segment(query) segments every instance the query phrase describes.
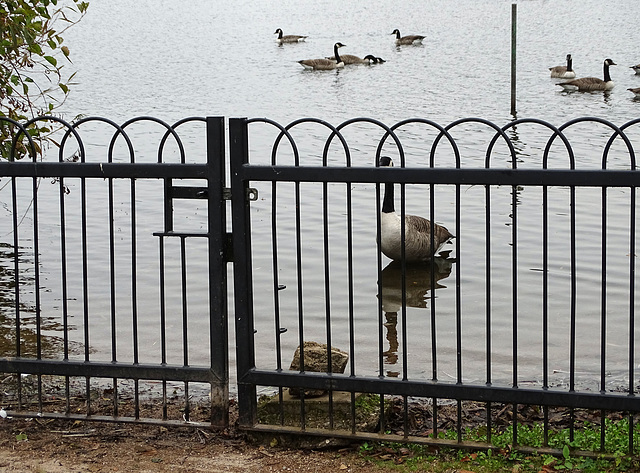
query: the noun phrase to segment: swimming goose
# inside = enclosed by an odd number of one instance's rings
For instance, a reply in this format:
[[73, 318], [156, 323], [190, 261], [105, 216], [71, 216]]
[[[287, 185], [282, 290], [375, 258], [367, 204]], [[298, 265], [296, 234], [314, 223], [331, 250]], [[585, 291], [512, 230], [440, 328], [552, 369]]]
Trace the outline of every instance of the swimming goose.
[[640, 98], [640, 87], [636, 88], [630, 88], [626, 89], [628, 90], [635, 94], [635, 98]]
[[396, 34], [396, 45], [402, 45], [421, 44], [425, 36], [417, 35], [409, 35], [401, 37], [400, 31], [398, 29], [394, 29], [394, 30], [391, 34]]
[[[431, 259], [441, 247], [455, 237], [445, 227], [433, 223], [434, 234], [433, 239], [434, 247], [431, 247], [431, 222], [423, 217], [411, 215], [405, 215], [405, 262], [422, 262]], [[394, 183], [386, 182], [381, 215], [381, 252], [393, 260], [401, 260], [402, 245], [401, 240], [401, 223], [400, 216], [394, 211]], [[390, 157], [380, 157], [379, 167], [393, 167], [393, 162]]]
[[611, 79], [609, 72], [609, 66], [616, 65], [611, 59], [606, 59], [604, 62], [604, 81], [598, 78], [592, 77], [581, 78], [557, 84], [565, 89], [563, 90], [572, 91], [578, 90], [581, 91], [599, 91], [610, 90], [614, 87], [614, 83]]
[[634, 66], [630, 66], [630, 68], [632, 68], [636, 74], [640, 74], [640, 64], [638, 64]]
[[294, 43], [304, 41], [309, 36], [293, 35], [284, 35], [283, 37], [283, 33], [282, 29], [278, 28], [274, 33], [274, 34], [278, 34], [278, 39], [277, 37], [276, 41], [281, 44], [284, 43]]
[[[374, 64], [387, 62], [381, 58], [378, 58], [372, 55], [368, 55], [363, 58], [355, 55], [345, 54], [340, 56], [345, 65], [358, 64]], [[335, 57], [326, 57], [330, 60], [335, 61]]]
[[555, 78], [572, 79], [576, 77], [576, 75], [572, 68], [572, 58], [571, 54], [567, 54], [566, 59], [567, 63], [566, 66], [557, 66], [549, 68], [551, 72], [550, 77]]
[[340, 67], [344, 67], [344, 63], [340, 56], [339, 57], [338, 49], [345, 46], [345, 45], [339, 42], [334, 44], [334, 59], [329, 59], [323, 58], [302, 60], [298, 61], [303, 67], [307, 69], [320, 70], [328, 70], [335, 69]]

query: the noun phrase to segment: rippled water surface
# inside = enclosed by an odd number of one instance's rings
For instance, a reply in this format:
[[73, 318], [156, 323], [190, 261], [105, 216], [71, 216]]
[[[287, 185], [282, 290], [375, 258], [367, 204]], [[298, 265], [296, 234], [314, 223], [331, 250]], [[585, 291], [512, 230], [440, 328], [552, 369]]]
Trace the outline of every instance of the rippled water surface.
[[[64, 36], [71, 50], [78, 83], [64, 107], [65, 115], [105, 116], [119, 123], [136, 116], [151, 115], [171, 123], [188, 116], [265, 117], [285, 124], [302, 117], [320, 118], [336, 125], [352, 117], [370, 117], [390, 125], [408, 118], [425, 118], [444, 125], [464, 117], [481, 117], [502, 126], [515, 118], [540, 118], [558, 126], [576, 117], [593, 116], [621, 125], [640, 116], [640, 104], [626, 88], [640, 86], [630, 66], [640, 62], [637, 0], [622, 0], [606, 7], [594, 0], [522, 1], [517, 3], [517, 115], [510, 115], [511, 0], [368, 1], [306, 0], [211, 2], [92, 0], [87, 16]], [[476, 262], [484, 252], [484, 188], [463, 188], [461, 228], [453, 230], [462, 241], [456, 263], [445, 262], [439, 277], [437, 324], [440, 379], [456, 379], [455, 283], [458, 277], [465, 290], [461, 295], [464, 380], [485, 383], [485, 268]], [[356, 277], [354, 295], [358, 373], [375, 373], [379, 368], [375, 236], [375, 185], [353, 185]], [[519, 236], [520, 368], [523, 382], [540, 382], [541, 324], [540, 189], [518, 189], [519, 214], [525, 216]], [[493, 379], [508, 383], [512, 376], [511, 221], [511, 189], [496, 191], [492, 219], [494, 229], [493, 371]], [[588, 336], [598, 330], [600, 273], [587, 267], [598, 262], [599, 229], [589, 217], [590, 209], [601, 206], [600, 195], [578, 191], [578, 250], [593, 257], [580, 267], [578, 353], [583, 362], [579, 370], [587, 381], [598, 375], [599, 339]], [[418, 290], [416, 306], [408, 309], [408, 353], [402, 353], [395, 345], [403, 335], [402, 319], [394, 315], [398, 287], [383, 287], [385, 374], [398, 375], [407, 367], [410, 376], [430, 378], [433, 361], [423, 342], [433, 337], [430, 304], [423, 303], [425, 290]], [[555, 384], [566, 383], [568, 342], [567, 293], [571, 288], [568, 279], [568, 192], [557, 188], [551, 194], [551, 296], [560, 296], [551, 306], [553, 329], [549, 340]], [[614, 333], [628, 329], [628, 193], [620, 189], [610, 197], [612, 224], [610, 274], [612, 320], [609, 355], [612, 384], [623, 382], [629, 346]], [[304, 186], [305, 233], [305, 329], [312, 339], [326, 337], [321, 233], [320, 186]], [[270, 187], [259, 184], [261, 200], [253, 204], [256, 324], [259, 334], [273, 332], [272, 270], [270, 266]], [[349, 345], [344, 254], [344, 184], [333, 188], [335, 220], [332, 267], [337, 273], [332, 285], [334, 333], [333, 344], [344, 349]], [[603, 59], [609, 57], [619, 64], [610, 71], [616, 86], [610, 93], [565, 94], [549, 76], [548, 67], [564, 63], [565, 54], [572, 53], [577, 76], [601, 76]], [[298, 343], [295, 254], [281, 255], [282, 311], [284, 365]], [[603, 145], [611, 133], [603, 127], [578, 126], [568, 132], [579, 166], [600, 168]], [[382, 56], [384, 64], [318, 72], [304, 70], [296, 61], [331, 55], [336, 40], [346, 44], [341, 53]], [[145, 183], [137, 190], [140, 218], [141, 254], [152, 260], [158, 246], [151, 235], [162, 208], [148, 201], [161, 187]], [[477, 126], [454, 133], [466, 166], [484, 166], [484, 151], [490, 135]], [[519, 167], [539, 167], [545, 138], [523, 127], [511, 132], [520, 156]], [[110, 320], [106, 315], [93, 321], [92, 357], [110, 359]], [[157, 334], [143, 328], [156, 326], [157, 319], [152, 310], [140, 316], [142, 355], [152, 361], [157, 353]], [[191, 323], [190, 363], [207, 363], [208, 339], [195, 318]], [[371, 165], [376, 142], [366, 142], [375, 133], [363, 126], [357, 130], [354, 150], [360, 165]], [[403, 136], [410, 164], [427, 164], [420, 130], [408, 129]], [[444, 188], [438, 192], [437, 221], [454, 226], [455, 190]], [[282, 241], [293, 238], [291, 187], [280, 186], [284, 218], [278, 223]], [[140, 297], [144, 304], [156, 307], [156, 266], [141, 272]], [[404, 34], [425, 34], [424, 45], [396, 47], [390, 32], [396, 27]], [[257, 338], [260, 365], [274, 367], [273, 337]], [[183, 352], [177, 314], [169, 338], [169, 358], [178, 363]], [[407, 212], [428, 211], [423, 189], [407, 189]], [[310, 36], [304, 43], [279, 46], [275, 41], [274, 29]], [[154, 161], [154, 149], [143, 144], [151, 130], [136, 128], [137, 151]], [[629, 168], [627, 151], [614, 146], [610, 167]], [[206, 300], [190, 300], [190, 311], [206, 313]], [[105, 196], [97, 187], [94, 214], [98, 219]], [[190, 286], [206, 289], [194, 264]], [[99, 160], [104, 148], [96, 135], [91, 160]], [[204, 209], [196, 209], [190, 223], [201, 227]], [[97, 269], [106, 263], [104, 252], [96, 251], [93, 262]], [[130, 357], [129, 340], [120, 343], [120, 359]], [[200, 160], [205, 148], [195, 145], [189, 159]], [[301, 152], [317, 156], [313, 143], [302, 143]], [[496, 166], [510, 166], [507, 156], [497, 153]], [[258, 132], [251, 151], [259, 150], [264, 136]], [[629, 132], [635, 147], [640, 140], [640, 132]], [[118, 329], [128, 338], [126, 316]], [[428, 282], [429, 275], [415, 274], [416, 281]], [[55, 289], [48, 289], [52, 301], [60, 301]], [[179, 313], [179, 299], [168, 302]], [[12, 242], [3, 229], [0, 241]], [[43, 272], [47, 273], [47, 258], [42, 258]]]

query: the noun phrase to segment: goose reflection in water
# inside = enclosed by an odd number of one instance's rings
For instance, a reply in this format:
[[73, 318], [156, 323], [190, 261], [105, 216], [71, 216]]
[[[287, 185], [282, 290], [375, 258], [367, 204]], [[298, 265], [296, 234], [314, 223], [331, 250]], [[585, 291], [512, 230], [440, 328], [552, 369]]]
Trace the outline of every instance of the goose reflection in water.
[[[426, 309], [428, 294], [433, 284], [434, 289], [447, 287], [437, 282], [447, 278], [450, 274], [455, 258], [449, 257], [450, 252], [442, 252], [430, 262], [406, 264], [405, 269], [405, 278], [404, 293], [407, 307]], [[381, 271], [381, 296], [382, 306], [385, 316], [386, 337], [389, 347], [383, 353], [386, 365], [395, 365], [398, 360], [399, 345], [397, 328], [398, 314], [402, 309], [403, 305], [402, 266], [401, 261], [392, 261]], [[386, 375], [390, 377], [399, 377], [399, 372], [389, 370]]]

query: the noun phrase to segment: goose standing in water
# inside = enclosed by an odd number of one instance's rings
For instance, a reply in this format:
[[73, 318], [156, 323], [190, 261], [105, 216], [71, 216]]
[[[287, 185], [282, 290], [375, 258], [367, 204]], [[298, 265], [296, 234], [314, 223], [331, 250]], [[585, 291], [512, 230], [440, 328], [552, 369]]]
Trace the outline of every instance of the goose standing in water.
[[276, 40], [279, 44], [288, 43], [295, 43], [304, 41], [309, 36], [293, 35], [283, 35], [282, 29], [278, 28], [274, 33], [279, 35]]
[[394, 30], [391, 34], [396, 34], [396, 45], [402, 45], [421, 44], [425, 36], [417, 35], [408, 35], [402, 37], [398, 29], [394, 29]]
[[566, 66], [557, 66], [549, 68], [550, 72], [550, 77], [555, 78], [572, 79], [576, 77], [576, 75], [572, 68], [572, 58], [571, 54], [567, 54], [566, 59], [567, 63]]
[[[339, 55], [345, 65], [360, 64], [375, 64], [387, 62], [381, 58], [376, 57], [370, 54], [365, 56], [363, 59], [358, 56], [349, 54]], [[326, 57], [330, 60], [335, 61], [335, 57]]]
[[[405, 262], [423, 262], [431, 259], [441, 247], [455, 237], [443, 226], [431, 222], [423, 217], [411, 215], [405, 215]], [[393, 260], [401, 260], [402, 245], [401, 236], [401, 217], [394, 210], [394, 184], [388, 181], [385, 186], [381, 216], [381, 241], [380, 245], [382, 253]], [[379, 167], [393, 167], [393, 162], [390, 157], [380, 157]], [[433, 241], [435, 246], [431, 247], [431, 231], [433, 225]]]
[[610, 59], [606, 59], [603, 66], [604, 74], [604, 81], [598, 78], [592, 77], [581, 78], [557, 84], [567, 91], [601, 91], [610, 90], [614, 87], [614, 83], [611, 79], [609, 72], [609, 67], [612, 65], [617, 65]]
[[640, 75], [640, 64], [636, 64], [638, 65], [630, 66], [630, 69], [631, 67], [634, 71], [636, 75], [637, 74]]
[[636, 88], [629, 88], [626, 90], [630, 91], [635, 94], [635, 98], [640, 98], [640, 87]]
[[320, 70], [329, 70], [344, 67], [345, 64], [339, 55], [338, 49], [345, 46], [343, 43], [337, 42], [334, 46], [334, 59], [329, 59], [323, 58], [302, 60], [298, 61], [303, 67], [307, 69]]

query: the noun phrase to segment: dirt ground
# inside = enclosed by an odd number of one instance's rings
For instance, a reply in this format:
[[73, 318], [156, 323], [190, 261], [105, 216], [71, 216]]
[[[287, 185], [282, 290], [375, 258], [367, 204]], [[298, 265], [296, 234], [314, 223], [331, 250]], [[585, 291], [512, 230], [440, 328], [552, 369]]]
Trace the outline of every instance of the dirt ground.
[[378, 467], [360, 456], [356, 446], [329, 450], [292, 450], [260, 445], [249, 442], [238, 432], [216, 432], [197, 429], [176, 428], [142, 425], [78, 422], [54, 420], [13, 418], [0, 420], [0, 471], [7, 473], [39, 473], [132, 472], [286, 472], [383, 472], [392, 470]]

